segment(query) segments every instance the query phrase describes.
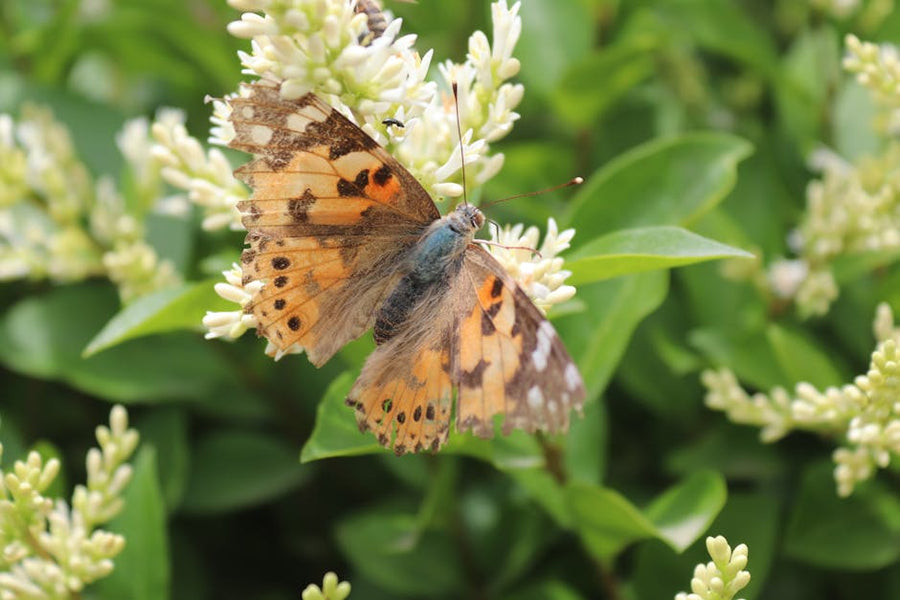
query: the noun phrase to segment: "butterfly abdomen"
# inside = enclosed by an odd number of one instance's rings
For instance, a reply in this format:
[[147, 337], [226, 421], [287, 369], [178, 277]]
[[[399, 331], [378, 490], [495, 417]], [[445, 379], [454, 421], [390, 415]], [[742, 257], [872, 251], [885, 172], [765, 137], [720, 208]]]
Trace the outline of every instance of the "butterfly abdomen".
[[463, 253], [471, 238], [473, 232], [467, 229], [460, 229], [454, 218], [444, 217], [433, 224], [412, 249], [408, 260], [409, 270], [399, 281], [377, 313], [374, 329], [375, 342], [379, 345], [391, 339], [409, 320], [411, 313], [424, 299], [431, 297], [450, 281], [460, 267]]

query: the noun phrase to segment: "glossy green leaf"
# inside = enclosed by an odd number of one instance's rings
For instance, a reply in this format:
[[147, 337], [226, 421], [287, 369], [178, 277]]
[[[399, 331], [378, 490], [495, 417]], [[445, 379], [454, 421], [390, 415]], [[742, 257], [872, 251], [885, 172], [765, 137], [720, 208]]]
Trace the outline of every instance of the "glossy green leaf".
[[573, 272], [567, 283], [579, 285], [627, 274], [659, 269], [665, 269], [725, 258], [752, 258], [752, 254], [698, 235], [679, 227], [669, 226], [659, 226], [616, 231], [589, 242], [581, 247], [567, 260], [566, 268]]
[[597, 397], [607, 384], [630, 339], [635, 327], [648, 314], [657, 308], [664, 299], [667, 291], [667, 272], [655, 271], [599, 282], [581, 287], [576, 296], [590, 308], [587, 312], [564, 316], [556, 321], [556, 325], [570, 352], [578, 364], [585, 382], [589, 399]]
[[207, 400], [222, 388], [239, 391], [235, 371], [227, 366], [222, 356], [215, 353], [209, 343], [197, 336], [181, 333], [130, 341], [119, 346], [114, 350], [83, 359], [82, 351], [87, 342], [115, 310], [117, 300], [113, 291], [105, 286], [83, 284], [56, 288], [47, 293], [22, 300], [6, 312], [0, 321], [0, 360], [11, 369], [31, 376], [62, 381], [76, 388], [109, 400], [125, 402], [194, 398]]
[[751, 153], [752, 145], [740, 138], [726, 133], [701, 132], [685, 134], [678, 137], [648, 142], [612, 160], [589, 177], [573, 199], [571, 207], [563, 221], [566, 226], [576, 226], [579, 232], [573, 244], [616, 230], [654, 225], [687, 225], [720, 202], [735, 184], [737, 163]]
[[223, 299], [215, 293], [214, 284], [221, 282], [221, 277], [191, 284], [183, 284], [173, 288], [164, 289], [140, 298], [129, 304], [116, 314], [89, 343], [84, 351], [84, 356], [87, 357], [128, 340], [153, 334], [183, 329], [199, 330], [206, 311], [217, 311], [234, 310], [237, 306]]
[[858, 489], [848, 498], [837, 498], [832, 463], [823, 461], [806, 470], [802, 478], [801, 486], [790, 517], [784, 540], [784, 551], [792, 559], [820, 567], [862, 571], [880, 569], [897, 561], [900, 556], [900, 502], [893, 492], [873, 485]]
[[162, 492], [159, 488], [155, 449], [151, 446], [142, 446], [133, 461], [134, 469], [132, 479], [124, 493], [124, 510], [104, 528], [125, 537], [126, 541], [124, 550], [115, 559], [115, 569], [109, 577], [102, 579], [92, 591], [96, 591], [97, 597], [110, 600], [124, 598], [139, 600], [164, 600], [170, 596], [170, 558], [168, 545], [166, 512]]
[[[751, 574], [750, 585], [740, 591], [740, 597], [749, 600], [769, 597], [759, 592], [767, 590], [766, 581], [773, 555], [777, 548], [777, 533], [779, 526], [779, 500], [767, 491], [730, 493], [726, 504], [709, 529], [708, 536], [724, 535], [733, 548], [742, 543], [749, 547], [749, 570]], [[674, 553], [670, 547], [660, 543], [645, 543], [638, 546], [634, 555], [633, 579], [635, 598], [666, 598], [672, 595], [672, 591], [689, 589], [689, 575], [697, 564], [706, 564], [710, 560], [703, 535], [688, 549], [680, 554]]]
[[726, 495], [724, 478], [714, 472], [700, 472], [689, 477], [660, 496], [643, 512], [614, 490], [584, 483], [573, 482], [567, 486], [566, 496], [574, 527], [592, 553], [603, 562], [611, 560], [630, 544], [643, 539], [658, 538], [680, 553], [707, 529], [724, 504]]
[[0, 322], [0, 358], [8, 368], [36, 377], [53, 378], [62, 376], [73, 364], [77, 363], [83, 343], [95, 332], [116, 308], [117, 300], [113, 289], [83, 284], [57, 288], [43, 295], [35, 295], [20, 301], [4, 313]]
[[295, 450], [278, 440], [260, 433], [235, 430], [212, 433], [201, 439], [194, 450], [190, 479], [181, 508], [186, 512], [210, 514], [221, 513], [251, 506], [274, 499], [301, 485], [311, 475], [311, 467], [297, 464]]
[[300, 455], [300, 462], [305, 463], [326, 458], [367, 454], [384, 451], [372, 434], [360, 432], [353, 410], [344, 401], [355, 380], [354, 374], [346, 372], [334, 380], [319, 403], [317, 410], [315, 425], [312, 433], [304, 445]]
[[639, 540], [656, 537], [658, 532], [652, 522], [624, 497], [614, 490], [593, 485], [575, 482], [568, 485], [566, 489], [566, 498], [568, 507], [572, 514], [572, 523], [588, 549], [595, 557], [604, 562], [610, 561], [626, 547]]
[[711, 471], [700, 471], [694, 473], [668, 490], [650, 504], [645, 511], [645, 515], [657, 528], [659, 537], [677, 552], [682, 552], [703, 534], [724, 506], [727, 496], [726, 483], [721, 474]]

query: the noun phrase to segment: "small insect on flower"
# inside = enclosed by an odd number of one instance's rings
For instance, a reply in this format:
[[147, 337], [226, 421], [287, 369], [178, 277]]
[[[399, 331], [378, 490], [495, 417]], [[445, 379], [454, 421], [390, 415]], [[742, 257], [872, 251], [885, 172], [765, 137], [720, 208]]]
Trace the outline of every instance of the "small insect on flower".
[[279, 350], [302, 347], [316, 367], [325, 363], [345, 344], [373, 328], [377, 346], [347, 397], [362, 430], [372, 430], [381, 444], [400, 454], [423, 449], [438, 450], [448, 438], [455, 390], [457, 430], [491, 438], [494, 432], [494, 416], [502, 416], [504, 434], [515, 428], [556, 432], [567, 430], [572, 409], [580, 410], [586, 393], [581, 376], [553, 327], [502, 265], [473, 238], [486, 220], [480, 209], [465, 202], [444, 217], [417, 179], [371, 137], [313, 94], [286, 100], [277, 85], [261, 81], [248, 86], [248, 94], [232, 98], [231, 121], [236, 132], [231, 147], [253, 153], [257, 158], [235, 171], [254, 191], [249, 200], [238, 203], [249, 244], [242, 257], [243, 281], [264, 281], [264, 286], [244, 308], [257, 319], [257, 331]]
[[[368, 32], [359, 37], [359, 43], [365, 46], [370, 44], [385, 33], [388, 23], [382, 9], [376, 0], [357, 0], [354, 9], [356, 13], [366, 14]], [[396, 0], [413, 4], [416, 0]]]

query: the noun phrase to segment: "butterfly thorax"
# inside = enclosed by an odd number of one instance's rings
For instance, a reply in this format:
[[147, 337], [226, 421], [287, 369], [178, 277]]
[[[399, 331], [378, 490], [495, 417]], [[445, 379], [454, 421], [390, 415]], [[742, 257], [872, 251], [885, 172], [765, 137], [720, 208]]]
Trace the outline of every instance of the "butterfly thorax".
[[465, 250], [484, 223], [483, 213], [475, 206], [461, 203], [453, 212], [433, 222], [425, 231], [410, 252], [406, 267], [407, 271], [391, 292], [377, 314], [374, 329], [375, 344], [380, 344], [392, 338], [407, 321], [414, 308], [437, 286], [444, 286], [457, 272], [461, 265]]

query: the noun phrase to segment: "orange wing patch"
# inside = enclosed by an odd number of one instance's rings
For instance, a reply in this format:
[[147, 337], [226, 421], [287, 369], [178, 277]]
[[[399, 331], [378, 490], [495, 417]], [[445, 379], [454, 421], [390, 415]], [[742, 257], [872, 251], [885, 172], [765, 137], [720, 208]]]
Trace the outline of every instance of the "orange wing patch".
[[356, 409], [357, 420], [361, 431], [371, 430], [382, 445], [393, 448], [397, 454], [425, 449], [438, 450], [446, 440], [449, 434], [452, 399], [452, 384], [449, 374], [449, 355], [446, 349], [424, 349], [411, 358], [411, 369], [389, 370], [387, 362], [398, 360], [392, 352], [376, 350], [377, 355], [373, 354], [347, 398], [346, 403]]
[[459, 329], [458, 354], [454, 378], [458, 386], [457, 429], [461, 431], [470, 430], [482, 437], [491, 437], [494, 431], [493, 420], [496, 415], [504, 415], [503, 432], [507, 435], [514, 427], [531, 432], [538, 430], [554, 432], [567, 430], [572, 408], [580, 409], [586, 392], [580, 374], [552, 326], [496, 260], [480, 247], [470, 246], [463, 275], [471, 284], [475, 301], [471, 310], [462, 321]]
[[492, 416], [507, 413], [509, 405], [505, 389], [516, 373], [522, 351], [523, 342], [521, 332], [516, 329], [515, 305], [512, 290], [504, 286], [502, 281], [494, 275], [486, 278], [476, 293], [477, 301], [468, 317], [463, 320], [459, 329], [459, 359], [456, 376], [459, 385], [457, 419], [457, 428], [461, 431], [472, 429], [475, 434], [485, 438], [493, 435]]
[[370, 328], [375, 310], [396, 278], [396, 270], [402, 256], [439, 213], [425, 191], [391, 156], [355, 125], [311, 93], [294, 101], [281, 98], [278, 88], [261, 82], [248, 86], [249, 94], [231, 100], [235, 137], [230, 146], [256, 154], [256, 158], [236, 171], [236, 175], [253, 188], [251, 199], [238, 203], [248, 235], [249, 247], [241, 258], [245, 281], [260, 280], [266, 284], [246, 309], [257, 318], [257, 333], [266, 337], [280, 350], [301, 346], [315, 365], [322, 365], [341, 347]]

